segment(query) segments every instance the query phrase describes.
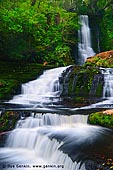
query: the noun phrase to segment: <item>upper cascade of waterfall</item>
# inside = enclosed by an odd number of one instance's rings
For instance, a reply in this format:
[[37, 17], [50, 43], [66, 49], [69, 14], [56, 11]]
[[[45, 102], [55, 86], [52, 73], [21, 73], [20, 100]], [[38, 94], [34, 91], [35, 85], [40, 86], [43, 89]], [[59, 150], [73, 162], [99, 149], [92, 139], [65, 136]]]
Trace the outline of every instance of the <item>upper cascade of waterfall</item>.
[[66, 66], [68, 67], [63, 67], [51, 69], [46, 71], [38, 78], [37, 79], [24, 84], [22, 84], [21, 90], [21, 94], [19, 95], [14, 96], [14, 98], [8, 102], [11, 103], [18, 104], [29, 105], [36, 106], [39, 102], [39, 104], [48, 103], [52, 103], [53, 101], [55, 102], [59, 100], [58, 98], [59, 98], [62, 91], [62, 87], [59, 82], [59, 78], [63, 72], [64, 71], [71, 66]]
[[80, 14], [79, 19], [81, 26], [80, 30], [78, 32], [79, 43], [78, 44], [78, 58], [79, 56], [78, 60], [78, 64], [81, 65], [85, 62], [87, 58], [95, 55], [95, 53], [93, 49], [92, 50], [91, 39], [91, 32], [89, 26], [88, 16], [86, 15], [81, 15]]

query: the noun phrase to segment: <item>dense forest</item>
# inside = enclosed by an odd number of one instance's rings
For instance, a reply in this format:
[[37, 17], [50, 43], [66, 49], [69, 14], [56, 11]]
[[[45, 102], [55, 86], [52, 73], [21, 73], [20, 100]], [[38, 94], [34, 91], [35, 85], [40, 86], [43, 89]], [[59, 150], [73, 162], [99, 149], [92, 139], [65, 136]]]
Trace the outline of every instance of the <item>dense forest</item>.
[[52, 0], [42, 0], [44, 1], [38, 0], [1, 0], [0, 3], [0, 59], [8, 61], [20, 61], [24, 62], [28, 61], [32, 62], [41, 63], [48, 62], [49, 64], [53, 64], [57, 66], [62, 65], [67, 65], [74, 62], [74, 56], [75, 58], [76, 49], [73, 53], [73, 49], [79, 41], [77, 34], [78, 29], [80, 28], [80, 24], [78, 20], [78, 15], [83, 14], [87, 14], [95, 23], [99, 25], [100, 37], [101, 51], [104, 51], [113, 49], [113, 17], [112, 13], [113, 9], [113, 0]]

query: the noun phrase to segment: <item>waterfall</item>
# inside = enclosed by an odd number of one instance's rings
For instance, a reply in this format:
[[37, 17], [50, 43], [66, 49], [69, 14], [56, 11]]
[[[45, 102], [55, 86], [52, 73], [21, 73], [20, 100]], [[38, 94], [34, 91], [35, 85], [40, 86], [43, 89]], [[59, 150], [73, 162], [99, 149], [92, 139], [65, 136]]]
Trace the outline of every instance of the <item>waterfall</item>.
[[[42, 170], [46, 166], [50, 167], [48, 169], [50, 170], [54, 168], [54, 170], [58, 169], [71, 170], [85, 170], [85, 165], [83, 164], [80, 168], [80, 164], [75, 161], [73, 162], [71, 158], [60, 148], [63, 147], [66, 142], [69, 146], [75, 147], [71, 144], [70, 146], [70, 142], [74, 138], [78, 138], [82, 135], [82, 138], [86, 140], [88, 133], [86, 132], [87, 128], [85, 128], [85, 125], [87, 121], [87, 116], [71, 115], [73, 116], [66, 116], [54, 114], [36, 114], [36, 117], [29, 117], [24, 120], [19, 120], [15, 129], [12, 131], [7, 140], [5, 149], [1, 149], [0, 156], [0, 163], [10, 167], [7, 169], [11, 170], [11, 166], [12, 164], [14, 170], [16, 169], [21, 170], [18, 166], [26, 165], [26, 168], [22, 167], [22, 169], [22, 170], [24, 169], [28, 170], [29, 169], [33, 170], [35, 166], [39, 166], [40, 165]], [[82, 140], [78, 140], [74, 143], [78, 143], [82, 142]], [[83, 122], [84, 125], [80, 124], [79, 125], [80, 121]]]
[[36, 107], [38, 104], [51, 103], [59, 101], [59, 98], [62, 91], [62, 86], [59, 82], [59, 78], [63, 72], [64, 71], [71, 66], [66, 66], [68, 67], [63, 67], [51, 69], [46, 71], [38, 78], [37, 79], [24, 84], [22, 84], [21, 93], [20, 95], [14, 96], [14, 98], [8, 102], [10, 103], [17, 104], [28, 105], [34, 107]]
[[85, 62], [87, 58], [95, 55], [95, 53], [92, 48], [91, 41], [91, 35], [89, 26], [88, 17], [87, 15], [80, 15], [79, 18], [81, 26], [80, 30], [78, 32], [79, 43], [78, 44], [78, 58], [79, 56], [78, 60], [78, 64], [81, 65]]
[[[94, 168], [94, 161], [90, 159], [91, 153], [95, 153], [95, 147], [97, 150], [102, 150], [104, 146], [110, 145], [112, 135], [110, 130], [102, 127], [87, 125], [88, 115], [78, 115], [80, 114], [66, 115], [67, 114], [62, 115], [62, 107], [59, 114], [51, 112], [45, 113], [40, 113], [31, 111], [28, 117], [19, 120], [14, 130], [10, 132], [6, 141], [5, 147], [0, 149], [0, 170], [45, 170], [43, 169], [51, 170], [86, 170]], [[16, 96], [9, 102], [23, 104], [33, 105], [33, 107], [42, 103], [43, 104], [48, 104], [54, 101], [59, 100], [60, 95], [62, 91], [62, 87], [59, 82], [59, 78], [62, 74], [68, 67], [62, 67], [60, 68], [52, 69], [47, 71], [41, 76], [35, 80], [22, 85], [22, 94]], [[42, 105], [42, 110], [44, 106]], [[70, 110], [68, 108], [67, 112]]]
[[103, 98], [108, 98], [106, 99], [110, 98], [113, 98], [113, 69], [111, 68], [101, 68], [101, 71], [104, 76], [104, 80], [103, 93]]

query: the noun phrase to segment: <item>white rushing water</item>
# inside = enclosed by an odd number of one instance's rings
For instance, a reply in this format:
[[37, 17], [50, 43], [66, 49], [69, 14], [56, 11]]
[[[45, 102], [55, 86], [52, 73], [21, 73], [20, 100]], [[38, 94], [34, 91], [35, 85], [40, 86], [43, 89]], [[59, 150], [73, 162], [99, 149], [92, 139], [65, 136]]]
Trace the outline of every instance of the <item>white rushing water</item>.
[[[12, 131], [7, 140], [6, 146], [5, 149], [1, 149], [0, 155], [3, 165], [9, 166], [8, 170], [12, 170], [10, 166], [12, 165], [14, 170], [17, 169], [21, 170], [26, 169], [36, 169], [35, 165], [37, 166], [41, 165], [41, 168], [36, 168], [39, 169], [44, 169], [44, 166], [48, 165], [48, 170], [52, 169], [57, 170], [55, 169], [74, 170], [78, 170], [80, 165], [80, 164], [75, 161], [73, 164], [73, 162], [68, 156], [67, 154], [63, 153], [63, 151], [59, 149], [67, 140], [66, 138], [72, 139], [73, 137], [77, 138], [81, 136], [81, 137], [86, 139], [88, 134], [87, 133], [85, 127], [85, 125], [87, 121], [87, 116], [78, 116], [80, 115], [74, 116], [66, 116], [47, 113], [49, 114], [36, 114], [36, 116], [34, 119], [32, 116], [27, 118], [24, 120], [19, 120], [17, 124], [17, 127]], [[29, 167], [22, 168], [16, 167], [18, 166], [22, 166], [25, 165]], [[84, 165], [82, 165], [80, 169], [85, 169]], [[85, 124], [83, 125], [78, 123], [82, 122]], [[81, 141], [82, 143], [82, 139], [78, 141], [77, 142], [77, 143]], [[77, 133], [75, 132], [78, 131]]]
[[[6, 169], [11, 170], [13, 165], [14, 170], [18, 169], [19, 170], [40, 170], [38, 169], [59, 170], [63, 169], [66, 170], [86, 170], [84, 162], [80, 167], [80, 161], [78, 162], [75, 160], [79, 158], [86, 156], [86, 151], [83, 155], [83, 145], [86, 150], [87, 145], [89, 147], [96, 144], [93, 143], [96, 141], [97, 137], [101, 139], [102, 135], [104, 135], [104, 129], [100, 127], [93, 126], [87, 125], [87, 115], [75, 115], [69, 116], [53, 114], [47, 113], [49, 114], [38, 114], [34, 117], [29, 117], [24, 120], [19, 120], [15, 129], [12, 131], [7, 140], [5, 148], [1, 148], [0, 157], [1, 169], [5, 169], [2, 167], [6, 165]], [[82, 145], [82, 150], [80, 149]]]
[[78, 44], [78, 57], [79, 55], [78, 63], [81, 65], [85, 62], [87, 58], [95, 55], [95, 53], [92, 48], [91, 41], [91, 34], [89, 26], [88, 16], [86, 15], [80, 15], [79, 18], [81, 26], [80, 30], [78, 32], [79, 43]]
[[30, 105], [34, 107], [35, 107], [39, 104], [49, 103], [56, 102], [59, 100], [60, 95], [62, 91], [62, 87], [59, 82], [59, 78], [63, 72], [67, 68], [71, 66], [69, 66], [67, 67], [63, 67], [51, 69], [46, 71], [38, 78], [37, 79], [24, 84], [22, 84], [21, 93], [20, 95], [14, 96], [14, 98], [13, 99], [9, 101], [9, 103], [18, 104], [26, 105]]
[[[91, 148], [103, 147], [102, 143], [106, 144], [106, 137], [109, 138], [109, 133], [108, 129], [100, 127], [87, 125], [88, 115], [62, 115], [62, 108], [58, 114], [55, 112], [49, 113], [37, 113], [32, 112], [30, 116], [19, 120], [14, 130], [10, 133], [8, 137], [4, 148], [0, 148], [0, 170], [45, 170], [43, 169], [52, 170], [87, 170], [86, 164], [89, 159], [87, 153], [88, 149]], [[49, 103], [57, 100], [57, 96], [59, 99], [62, 89], [59, 83], [59, 77], [62, 73], [68, 67], [60, 67], [62, 68], [52, 69], [47, 71], [41, 76], [36, 80], [27, 83], [23, 85], [22, 90], [22, 94], [15, 96], [10, 102], [14, 103], [23, 104], [33, 104], [34, 107], [38, 104]]]
[[104, 76], [104, 81], [103, 94], [103, 98], [113, 98], [113, 69], [111, 68], [101, 68], [101, 71]]

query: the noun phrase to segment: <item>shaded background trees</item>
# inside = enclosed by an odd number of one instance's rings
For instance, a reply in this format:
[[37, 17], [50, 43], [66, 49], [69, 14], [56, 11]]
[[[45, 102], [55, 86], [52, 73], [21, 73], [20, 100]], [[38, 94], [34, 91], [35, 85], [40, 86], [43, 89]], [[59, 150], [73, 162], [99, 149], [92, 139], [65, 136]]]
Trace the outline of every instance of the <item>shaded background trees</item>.
[[[19, 60], [28, 60], [37, 62], [52, 61], [58, 64], [64, 64], [69, 62], [70, 53], [70, 49], [69, 44], [70, 43], [68, 34], [69, 35], [72, 30], [77, 30], [77, 20], [76, 13], [70, 13], [59, 7], [55, 3], [44, 0], [43, 2], [38, 0], [32, 1], [29, 0], [25, 1], [20, 0], [15, 2], [14, 0], [6, 0], [1, 2], [1, 6], [0, 13], [1, 25], [0, 30], [1, 38], [0, 42], [1, 50], [1, 57], [5, 59], [11, 59], [11, 58]], [[76, 40], [72, 40], [74, 41], [72, 43]]]
[[57, 65], [63, 65], [70, 64], [74, 58], [74, 54], [72, 52], [72, 47], [78, 42], [77, 31], [80, 26], [78, 23], [78, 15], [82, 14], [86, 14], [92, 17], [93, 16], [92, 20], [98, 18], [97, 22], [99, 25], [101, 34], [100, 39], [102, 45], [102, 51], [112, 49], [113, 47], [113, 17], [112, 13], [113, 9], [113, 0], [79, 0], [42, 0], [44, 1], [38, 0], [1, 0], [0, 3], [0, 59], [9, 60], [15, 60], [28, 61], [42, 63], [46, 61], [50, 63], [54, 63]]

